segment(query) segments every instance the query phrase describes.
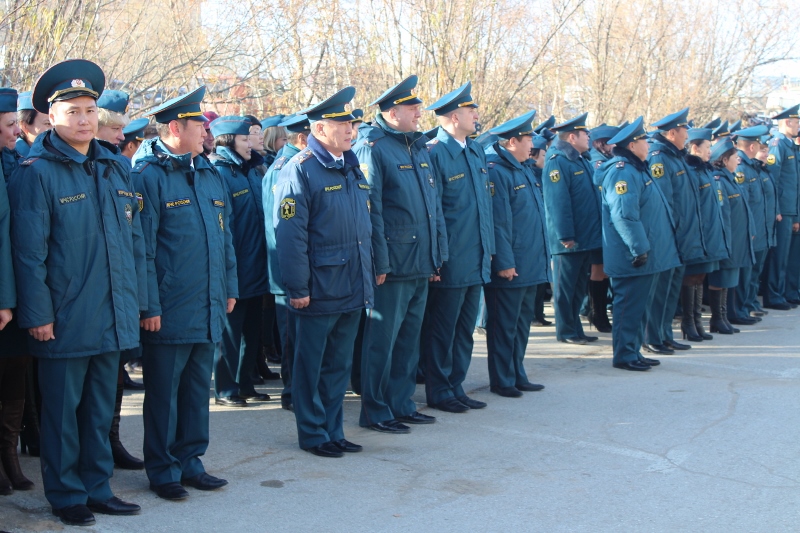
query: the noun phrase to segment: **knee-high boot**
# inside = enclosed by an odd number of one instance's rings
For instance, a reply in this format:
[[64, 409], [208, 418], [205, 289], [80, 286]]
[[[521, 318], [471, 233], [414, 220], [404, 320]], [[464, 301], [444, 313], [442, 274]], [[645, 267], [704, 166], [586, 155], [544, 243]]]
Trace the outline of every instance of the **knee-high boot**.
[[713, 336], [707, 333], [704, 328], [702, 321], [703, 284], [695, 285], [695, 302], [693, 308], [693, 316], [697, 333], [705, 340], [712, 340]]
[[22, 472], [19, 462], [17, 450], [18, 437], [21, 429], [24, 406], [24, 399], [3, 401], [2, 416], [0, 423], [0, 459], [8, 479], [15, 490], [31, 490], [34, 486], [33, 482], [26, 478]]
[[118, 383], [117, 387], [115, 409], [109, 436], [112, 454], [115, 466], [122, 469], [131, 470], [139, 470], [144, 469], [144, 461], [132, 456], [124, 447], [120, 440], [119, 433], [119, 427], [121, 416], [121, 409], [123, 394], [123, 387], [122, 383]]
[[611, 332], [612, 328], [607, 313], [607, 294], [610, 280], [606, 279], [601, 281], [594, 281], [590, 280], [590, 288], [589, 292], [590, 302], [590, 310], [589, 321], [595, 327], [597, 331], [607, 333]]
[[710, 331], [727, 335], [734, 333], [723, 318], [726, 311], [723, 307], [722, 301], [723, 295], [727, 292], [726, 288], [721, 290], [709, 290], [709, 300], [712, 314], [710, 322]]
[[693, 342], [701, 342], [703, 338], [696, 329], [694, 318], [695, 293], [696, 287], [692, 285], [681, 287], [680, 299], [682, 308], [681, 329], [683, 335], [683, 339], [687, 339]]

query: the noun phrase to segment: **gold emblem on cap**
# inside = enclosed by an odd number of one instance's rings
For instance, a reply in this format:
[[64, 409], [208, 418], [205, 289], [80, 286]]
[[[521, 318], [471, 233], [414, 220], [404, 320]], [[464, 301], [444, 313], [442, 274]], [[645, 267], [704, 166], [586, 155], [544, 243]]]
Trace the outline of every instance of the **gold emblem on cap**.
[[74, 87], [86, 87], [85, 82], [81, 79], [73, 79], [71, 83], [71, 86]]

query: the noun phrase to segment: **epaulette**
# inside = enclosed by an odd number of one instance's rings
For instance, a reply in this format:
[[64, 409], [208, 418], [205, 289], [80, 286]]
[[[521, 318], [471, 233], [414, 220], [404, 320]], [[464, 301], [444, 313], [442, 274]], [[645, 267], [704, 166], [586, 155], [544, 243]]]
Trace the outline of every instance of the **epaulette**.
[[556, 158], [558, 154], [555, 153], [551, 155], [550, 160], [551, 160]]
[[311, 150], [307, 150], [304, 152], [302, 152], [297, 155], [297, 162], [298, 164], [302, 164], [307, 161], [313, 156], [313, 152]]
[[625, 162], [623, 161], [618, 161], [616, 164], [616, 168], [623, 168], [625, 166]]
[[770, 146], [778, 146], [779, 142], [779, 140], [776, 136], [776, 138], [773, 138], [770, 142]]
[[604, 161], [598, 160], [595, 164], [595, 169], [599, 168], [603, 162]]
[[653, 156], [658, 155], [660, 154], [660, 150], [655, 150], [649, 154], [649, 156]]
[[488, 162], [487, 164], [489, 168], [494, 168], [494, 167], [496, 163], [494, 162]]
[[37, 157], [31, 157], [33, 158], [29, 158], [20, 163], [20, 166], [29, 166], [34, 162], [40, 158]]
[[150, 163], [149, 161], [139, 161], [133, 168], [131, 172], [135, 172], [139, 173], [145, 169]]
[[281, 157], [277, 159], [274, 163], [274, 167], [272, 167], [276, 170], [280, 170], [285, 162], [287, 161], [287, 157], [285, 156], [281, 156]]

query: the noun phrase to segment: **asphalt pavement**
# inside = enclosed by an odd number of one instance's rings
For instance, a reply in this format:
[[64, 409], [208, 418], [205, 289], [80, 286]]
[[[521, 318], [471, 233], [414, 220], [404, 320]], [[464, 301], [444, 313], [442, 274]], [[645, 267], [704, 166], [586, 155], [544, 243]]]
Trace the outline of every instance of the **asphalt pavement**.
[[[387, 435], [358, 428], [359, 398], [349, 393], [345, 401], [345, 434], [348, 439], [364, 446], [364, 452], [337, 459], [319, 458], [297, 448], [294, 414], [281, 409], [278, 400], [242, 409], [211, 406], [211, 445], [203, 460], [208, 472], [231, 481], [227, 487], [211, 493], [191, 489], [188, 501], [168, 503], [149, 491], [145, 473], [117, 470], [110, 484], [118, 497], [142, 505], [141, 515], [129, 517], [97, 516], [97, 525], [80, 531], [115, 532], [385, 532], [397, 531], [476, 532], [512, 531], [597, 532], [611, 531], [660, 532], [771, 532], [800, 530], [800, 380], [800, 308], [789, 312], [771, 311], [764, 321], [733, 336], [715, 335], [713, 341], [695, 343], [690, 351], [661, 357], [662, 365], [642, 374], [611, 367], [611, 334], [600, 334], [601, 341], [580, 347], [556, 342], [554, 327], [532, 328], [525, 365], [530, 379], [547, 387], [514, 400], [489, 393], [485, 337], [476, 333], [474, 357], [465, 388], [489, 407], [462, 414], [442, 413], [424, 406], [424, 387], [418, 386], [415, 398], [422, 412], [438, 417], [435, 425], [414, 427], [408, 435]], [[23, 456], [22, 466], [37, 488], [0, 498], [0, 531], [73, 531], [53, 517], [42, 490], [38, 459]], [[143, 394], [126, 392], [121, 429], [124, 444], [141, 458]], [[277, 381], [260, 389], [278, 398]]]

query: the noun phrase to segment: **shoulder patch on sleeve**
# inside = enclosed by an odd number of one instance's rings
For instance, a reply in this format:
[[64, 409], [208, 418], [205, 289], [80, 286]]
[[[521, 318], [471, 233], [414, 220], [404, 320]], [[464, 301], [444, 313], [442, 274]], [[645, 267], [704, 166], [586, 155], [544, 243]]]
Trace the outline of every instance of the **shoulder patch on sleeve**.
[[276, 170], [280, 170], [287, 160], [288, 160], [286, 156], [282, 156], [276, 160], [274, 164], [274, 169]]
[[627, 187], [627, 182], [625, 181], [619, 181], [615, 183], [615, 190], [618, 195], [621, 195], [627, 193], [628, 188]]
[[773, 154], [769, 154], [766, 161], [767, 165], [774, 165], [776, 162], [776, 156]]
[[651, 165], [650, 169], [652, 177], [657, 179], [663, 177], [664, 175], [664, 167], [662, 163], [656, 163]]
[[560, 173], [558, 169], [550, 171], [549, 176], [551, 182], [556, 183], [560, 180]]
[[29, 166], [34, 162], [40, 158], [37, 157], [32, 157], [34, 158], [29, 158], [20, 163], [21, 166]]

